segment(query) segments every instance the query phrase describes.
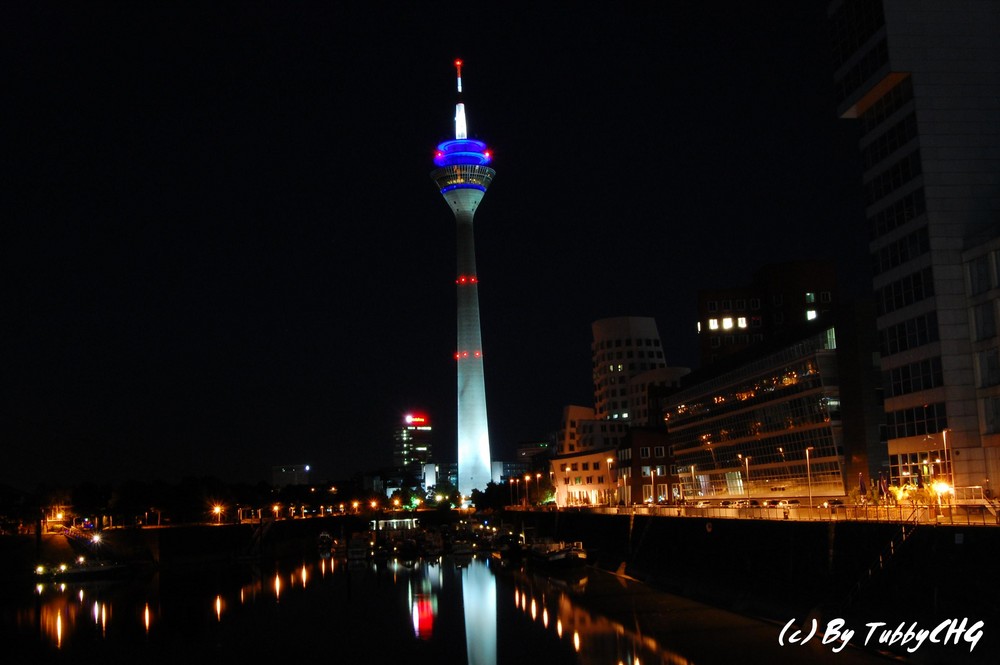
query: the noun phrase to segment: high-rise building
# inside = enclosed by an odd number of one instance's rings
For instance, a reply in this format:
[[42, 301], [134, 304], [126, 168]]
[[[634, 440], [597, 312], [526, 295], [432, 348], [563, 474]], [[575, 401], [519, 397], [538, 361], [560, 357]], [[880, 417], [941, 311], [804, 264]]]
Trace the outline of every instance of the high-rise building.
[[[478, 278], [476, 267], [473, 222], [475, 212], [496, 172], [488, 166], [492, 157], [485, 143], [468, 137], [464, 103], [460, 101], [456, 104], [455, 139], [439, 144], [434, 161], [437, 168], [431, 174], [442, 195], [452, 210], [457, 224], [457, 348], [455, 356], [457, 367], [457, 414], [458, 490], [464, 496], [470, 496], [473, 489], [484, 489], [491, 480], [491, 463], [478, 294]], [[457, 60], [457, 89], [462, 93], [461, 60]]]
[[655, 320], [648, 317], [617, 317], [595, 321], [592, 325], [592, 361], [596, 419], [628, 420], [630, 416], [629, 382], [634, 376], [652, 370], [667, 367]]
[[698, 327], [702, 366], [706, 366], [780, 334], [811, 325], [836, 306], [836, 278], [834, 264], [828, 261], [795, 261], [767, 265], [756, 271], [749, 286], [725, 289], [699, 290], [698, 295]]
[[1000, 3], [984, 0], [956, 0], [945, 3], [922, 0], [838, 0], [828, 5], [838, 113], [859, 123], [863, 188], [884, 382], [884, 406], [891, 478], [895, 484], [940, 478], [967, 492], [984, 491], [1000, 472], [1000, 364], [998, 360], [997, 323], [1000, 294], [997, 281], [1000, 209]]
[[415, 479], [422, 480], [424, 473], [424, 466], [432, 461], [433, 457], [432, 437], [433, 433], [431, 422], [426, 415], [418, 413], [405, 414], [402, 424], [394, 432], [393, 465], [409, 474]]

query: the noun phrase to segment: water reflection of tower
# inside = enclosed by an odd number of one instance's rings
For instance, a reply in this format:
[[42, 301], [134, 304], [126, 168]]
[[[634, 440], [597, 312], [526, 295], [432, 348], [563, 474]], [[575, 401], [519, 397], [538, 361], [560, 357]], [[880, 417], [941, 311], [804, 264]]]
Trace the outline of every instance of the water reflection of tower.
[[[475, 212], [496, 172], [487, 166], [492, 158], [484, 142], [468, 138], [464, 105], [460, 100], [456, 106], [455, 139], [439, 144], [434, 160], [437, 167], [431, 174], [441, 193], [453, 211], [457, 224], [457, 398], [458, 490], [465, 496], [469, 496], [473, 489], [484, 489], [491, 479], [491, 468], [478, 296], [478, 279], [476, 269], [473, 222]], [[461, 60], [457, 60], [457, 89], [462, 93]]]

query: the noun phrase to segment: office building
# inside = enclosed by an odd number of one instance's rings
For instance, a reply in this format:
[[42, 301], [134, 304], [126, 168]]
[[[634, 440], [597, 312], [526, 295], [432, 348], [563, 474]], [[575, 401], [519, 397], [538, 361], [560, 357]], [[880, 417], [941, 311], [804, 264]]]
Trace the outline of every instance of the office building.
[[838, 115], [859, 125], [862, 180], [885, 390], [884, 407], [892, 483], [899, 484], [935, 477], [953, 484], [964, 499], [987, 490], [1000, 471], [1000, 424], [996, 415], [1000, 375], [997, 370], [997, 240], [1000, 228], [1000, 3], [983, 0], [842, 0], [828, 4]]

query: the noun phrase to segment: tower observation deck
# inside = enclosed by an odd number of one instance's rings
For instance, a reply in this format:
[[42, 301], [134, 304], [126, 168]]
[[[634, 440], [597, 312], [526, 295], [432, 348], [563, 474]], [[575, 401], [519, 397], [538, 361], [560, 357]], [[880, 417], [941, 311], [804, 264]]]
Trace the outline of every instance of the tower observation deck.
[[[488, 166], [492, 157], [485, 143], [467, 137], [464, 104], [460, 101], [456, 106], [456, 138], [439, 144], [433, 161], [437, 167], [430, 175], [454, 213], [457, 229], [457, 349], [455, 355], [457, 367], [457, 419], [458, 491], [467, 498], [475, 488], [482, 491], [491, 480], [491, 461], [487, 414], [473, 225], [474, 214], [496, 172]], [[458, 92], [461, 93], [461, 61], [456, 61], [458, 76]]]

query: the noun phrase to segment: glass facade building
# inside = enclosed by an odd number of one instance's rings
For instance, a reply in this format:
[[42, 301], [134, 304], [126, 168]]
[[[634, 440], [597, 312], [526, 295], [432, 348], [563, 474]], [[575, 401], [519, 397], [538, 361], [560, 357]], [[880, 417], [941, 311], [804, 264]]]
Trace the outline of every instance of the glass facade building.
[[843, 430], [841, 421], [835, 329], [827, 328], [796, 343], [698, 383], [671, 396], [664, 416], [668, 429], [673, 462], [670, 472], [678, 487], [675, 493], [689, 501], [700, 499], [775, 499], [845, 495]]

